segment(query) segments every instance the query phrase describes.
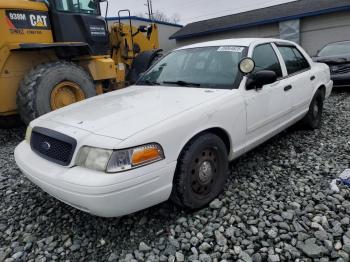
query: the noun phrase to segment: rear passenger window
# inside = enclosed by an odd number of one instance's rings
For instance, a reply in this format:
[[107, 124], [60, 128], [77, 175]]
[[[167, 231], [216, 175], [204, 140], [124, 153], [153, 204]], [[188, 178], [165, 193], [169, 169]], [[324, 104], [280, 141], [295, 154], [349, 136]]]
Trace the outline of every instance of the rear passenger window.
[[302, 54], [296, 47], [286, 46], [279, 46], [278, 48], [286, 64], [288, 74], [293, 74], [310, 68], [310, 66], [308, 62]]
[[254, 61], [256, 66], [254, 72], [257, 72], [263, 70], [269, 70], [274, 71], [277, 75], [278, 77], [282, 77], [282, 72], [280, 64], [277, 56], [274, 50], [271, 45], [272, 44], [263, 44], [265, 45], [260, 45], [258, 46], [254, 49], [253, 58]]

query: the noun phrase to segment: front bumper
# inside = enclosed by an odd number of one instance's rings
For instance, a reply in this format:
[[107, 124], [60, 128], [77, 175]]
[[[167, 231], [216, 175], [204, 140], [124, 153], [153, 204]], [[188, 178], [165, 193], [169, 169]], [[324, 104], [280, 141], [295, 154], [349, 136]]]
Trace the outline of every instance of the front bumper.
[[167, 165], [164, 160], [154, 164], [126, 172], [114, 174], [107, 174], [79, 167], [67, 168], [43, 159], [34, 153], [27, 142], [23, 141], [15, 150], [15, 159], [19, 167], [26, 176], [33, 182], [49, 194], [71, 206], [94, 215], [105, 217], [118, 217], [138, 211], [165, 201], [169, 198], [172, 188], [173, 177], [176, 166], [176, 162]]
[[333, 88], [334, 84], [332, 80], [330, 80], [326, 85], [326, 92], [325, 97], [327, 98], [331, 95]]
[[332, 79], [334, 83], [334, 87], [349, 86], [350, 86], [350, 73], [341, 74], [337, 74], [331, 73], [331, 79]]

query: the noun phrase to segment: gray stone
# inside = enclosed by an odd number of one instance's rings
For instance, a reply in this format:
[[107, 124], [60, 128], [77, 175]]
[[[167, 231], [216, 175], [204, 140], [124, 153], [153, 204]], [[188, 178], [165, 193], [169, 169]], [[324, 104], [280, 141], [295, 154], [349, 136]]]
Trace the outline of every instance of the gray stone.
[[13, 253], [12, 258], [16, 260], [22, 257], [23, 253], [24, 252], [18, 252], [14, 254]]
[[207, 251], [211, 249], [211, 245], [206, 242], [204, 242], [199, 246], [199, 250], [202, 251], [206, 252]]
[[191, 245], [193, 246], [197, 246], [199, 242], [198, 238], [196, 237], [192, 237], [190, 240]]
[[293, 220], [294, 214], [295, 213], [290, 212], [286, 211], [288, 212], [282, 212], [282, 217], [287, 220]]
[[224, 235], [220, 233], [221, 232], [217, 230], [216, 232], [215, 230], [215, 238], [218, 245], [223, 246], [227, 244], [227, 240], [224, 236]]
[[328, 240], [328, 235], [326, 231], [316, 231], [314, 234], [316, 238], [322, 241], [326, 240], [327, 238]]
[[268, 262], [279, 262], [280, 260], [279, 255], [274, 255], [270, 254], [268, 257]]
[[219, 209], [221, 208], [223, 204], [219, 199], [216, 199], [214, 200], [209, 204], [210, 208], [215, 209]]
[[244, 251], [242, 251], [241, 253], [240, 251], [239, 258], [246, 262], [252, 262], [252, 259], [250, 255]]
[[211, 257], [207, 254], [200, 254], [199, 256], [199, 260], [203, 262], [211, 262], [212, 261]]
[[339, 256], [345, 260], [343, 261], [349, 261], [349, 254], [346, 252], [342, 250], [339, 250], [338, 253]]
[[349, 254], [350, 254], [350, 245], [346, 244], [347, 245], [343, 245], [342, 249]]
[[176, 222], [179, 224], [181, 224], [187, 221], [188, 220], [184, 217], [180, 217], [179, 220], [178, 218]]
[[114, 262], [118, 260], [118, 255], [115, 253], [111, 253], [109, 257], [108, 256], [108, 261], [110, 262]]
[[335, 251], [336, 250], [340, 250], [342, 247], [342, 243], [339, 241], [337, 241], [334, 246]]
[[312, 243], [304, 243], [300, 248], [303, 253], [307, 256], [311, 258], [318, 258], [322, 256], [325, 252], [325, 248]]
[[273, 239], [277, 237], [278, 233], [276, 229], [270, 229], [267, 233], [269, 237], [269, 238]]
[[152, 248], [147, 245], [146, 243], [142, 242], [140, 242], [139, 247], [139, 251], [144, 252], [150, 251]]
[[275, 215], [271, 218], [274, 218], [272, 219], [278, 222], [282, 222], [283, 220], [283, 218], [279, 215]]
[[252, 255], [252, 261], [255, 262], [262, 262], [263, 261], [261, 255], [258, 253], [256, 253]]
[[165, 255], [175, 255], [177, 248], [173, 245], [169, 243], [169, 245], [168, 243], [165, 249], [164, 252]]
[[70, 250], [74, 252], [75, 251], [80, 249], [80, 244], [73, 244], [70, 248]]
[[330, 252], [333, 248], [333, 244], [332, 241], [328, 240], [324, 240], [324, 245]]
[[230, 227], [226, 229], [225, 232], [225, 236], [229, 238], [233, 237], [235, 232], [235, 229], [232, 227]]
[[185, 258], [183, 254], [179, 252], [176, 252], [175, 255], [176, 261], [183, 262]]
[[290, 226], [285, 222], [279, 222], [278, 224], [280, 228], [286, 230], [286, 231], [290, 231]]
[[346, 245], [350, 245], [350, 238], [345, 235], [343, 237], [343, 244]]

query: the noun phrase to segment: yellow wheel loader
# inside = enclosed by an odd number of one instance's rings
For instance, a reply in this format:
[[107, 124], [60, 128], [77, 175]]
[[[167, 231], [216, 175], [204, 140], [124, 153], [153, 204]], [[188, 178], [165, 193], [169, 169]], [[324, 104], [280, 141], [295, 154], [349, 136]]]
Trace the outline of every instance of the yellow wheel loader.
[[20, 117], [25, 124], [41, 115], [68, 105], [102, 93], [122, 88], [136, 81], [140, 73], [145, 71], [159, 55], [158, 29], [156, 24], [145, 25], [138, 28], [132, 26], [131, 21], [127, 24], [123, 24], [120, 20], [108, 28], [106, 19], [101, 16], [100, 4], [103, 0], [0, 0], [0, 127], [11, 127], [15, 125]]

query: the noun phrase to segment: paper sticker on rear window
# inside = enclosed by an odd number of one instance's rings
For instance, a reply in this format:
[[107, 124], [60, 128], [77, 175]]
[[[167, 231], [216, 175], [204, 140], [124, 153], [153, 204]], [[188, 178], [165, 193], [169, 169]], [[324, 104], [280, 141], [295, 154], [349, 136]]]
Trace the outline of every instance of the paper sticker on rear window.
[[230, 52], [241, 53], [244, 49], [243, 47], [227, 46], [223, 46], [221, 47], [216, 51], [221, 52]]

